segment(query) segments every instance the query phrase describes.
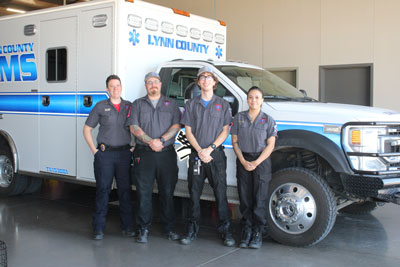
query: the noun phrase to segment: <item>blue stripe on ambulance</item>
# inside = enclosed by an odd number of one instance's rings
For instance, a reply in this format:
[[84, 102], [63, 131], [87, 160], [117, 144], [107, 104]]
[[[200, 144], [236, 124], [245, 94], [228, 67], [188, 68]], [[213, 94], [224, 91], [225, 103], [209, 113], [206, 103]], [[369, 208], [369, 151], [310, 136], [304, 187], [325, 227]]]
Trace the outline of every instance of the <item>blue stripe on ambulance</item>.
[[[96, 103], [100, 101], [108, 98], [108, 94], [105, 92], [65, 92], [55, 93], [42, 92], [40, 93], [0, 93], [0, 112], [7, 114], [39, 115], [64, 116], [87, 116]], [[83, 104], [83, 99], [85, 95], [90, 95], [92, 98], [92, 105], [86, 108]], [[42, 106], [42, 96], [50, 96], [50, 106]]]

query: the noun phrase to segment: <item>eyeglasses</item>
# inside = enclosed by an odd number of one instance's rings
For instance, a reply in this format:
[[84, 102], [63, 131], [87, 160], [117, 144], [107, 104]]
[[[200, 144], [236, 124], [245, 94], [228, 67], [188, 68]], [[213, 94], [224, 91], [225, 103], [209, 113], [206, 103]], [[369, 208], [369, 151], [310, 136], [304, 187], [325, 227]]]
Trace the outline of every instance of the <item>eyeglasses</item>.
[[200, 81], [206, 81], [204, 80], [211, 81], [213, 78], [214, 77], [210, 75], [206, 76], [200, 75], [199, 78]]
[[146, 81], [145, 84], [150, 86], [154, 84], [155, 85], [161, 84], [159, 83], [161, 82], [157, 79], [158, 80], [150, 81]]

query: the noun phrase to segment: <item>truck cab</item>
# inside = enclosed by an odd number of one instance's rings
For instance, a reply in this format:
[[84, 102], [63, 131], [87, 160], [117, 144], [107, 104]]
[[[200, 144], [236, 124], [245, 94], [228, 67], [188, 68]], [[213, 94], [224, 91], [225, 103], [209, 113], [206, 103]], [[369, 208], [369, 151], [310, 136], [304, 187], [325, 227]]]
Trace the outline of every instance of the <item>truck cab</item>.
[[[274, 239], [282, 243], [298, 246], [307, 246], [317, 243], [329, 233], [335, 221], [337, 210], [358, 213], [369, 212], [379, 204], [390, 202], [400, 204], [400, 113], [383, 109], [331, 103], [322, 103], [310, 97], [266, 70], [247, 64], [232, 62], [195, 61], [176, 60], [163, 64], [158, 70], [163, 81], [162, 91], [165, 95], [176, 100], [182, 108], [188, 99], [200, 94], [196, 81], [196, 75], [199, 68], [206, 66], [212, 68], [219, 81], [214, 93], [230, 103], [232, 115], [248, 109], [246, 98], [248, 89], [253, 86], [259, 86], [264, 92], [263, 111], [275, 119], [278, 129], [278, 138], [274, 152], [271, 156], [273, 176], [270, 186], [268, 201], [269, 211], [268, 218], [269, 232]], [[228, 197], [230, 202], [239, 203], [236, 188], [236, 157], [232, 148], [231, 135], [223, 143], [228, 160], [227, 173]], [[190, 150], [182, 129], [177, 138], [177, 150], [180, 161], [180, 185], [186, 182], [186, 158]], [[203, 198], [213, 200], [212, 191], [208, 185], [203, 194]]]

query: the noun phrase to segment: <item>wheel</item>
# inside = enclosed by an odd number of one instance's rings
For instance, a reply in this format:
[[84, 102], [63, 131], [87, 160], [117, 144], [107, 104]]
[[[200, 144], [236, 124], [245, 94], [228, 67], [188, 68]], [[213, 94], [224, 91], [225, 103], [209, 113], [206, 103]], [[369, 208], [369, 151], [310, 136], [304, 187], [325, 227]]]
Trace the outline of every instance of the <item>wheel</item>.
[[374, 210], [378, 207], [378, 203], [373, 201], [367, 201], [359, 203], [354, 203], [339, 210], [341, 213], [356, 214], [358, 215], [367, 214]]
[[328, 184], [320, 176], [309, 170], [297, 167], [284, 169], [273, 174], [270, 184], [268, 199], [268, 205], [269, 211], [267, 214], [268, 232], [273, 239], [282, 244], [293, 246], [310, 246], [319, 242], [325, 238], [331, 230], [336, 219], [336, 205], [334, 195]]
[[21, 194], [25, 190], [27, 181], [26, 177], [14, 173], [14, 167], [12, 161], [11, 153], [2, 146], [0, 149], [0, 196], [9, 196]]
[[36, 192], [41, 189], [42, 183], [43, 180], [41, 178], [33, 177], [27, 177], [27, 183], [25, 191], [22, 193], [27, 194], [31, 194]]

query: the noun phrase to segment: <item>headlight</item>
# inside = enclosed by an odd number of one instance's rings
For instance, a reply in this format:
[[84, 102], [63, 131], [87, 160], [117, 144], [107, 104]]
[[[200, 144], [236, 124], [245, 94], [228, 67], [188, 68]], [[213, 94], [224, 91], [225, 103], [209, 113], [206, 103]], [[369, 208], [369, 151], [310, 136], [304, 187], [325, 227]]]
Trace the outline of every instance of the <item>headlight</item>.
[[344, 129], [344, 145], [346, 152], [376, 153], [384, 153], [384, 148], [381, 141], [381, 136], [385, 136], [387, 133], [387, 127], [367, 126], [349, 126]]
[[399, 162], [400, 158], [396, 156], [392, 157], [380, 157], [375, 154], [392, 153], [393, 143], [398, 136], [391, 135], [390, 128], [383, 126], [361, 125], [348, 125], [343, 130], [343, 134], [342, 141], [344, 149], [354, 170], [363, 171], [386, 171], [391, 170], [391, 164]]
[[353, 168], [353, 169], [363, 171], [383, 171], [387, 170], [387, 169], [386, 165], [382, 162], [381, 158], [375, 157], [370, 157], [354, 156], [350, 156], [350, 161]]

